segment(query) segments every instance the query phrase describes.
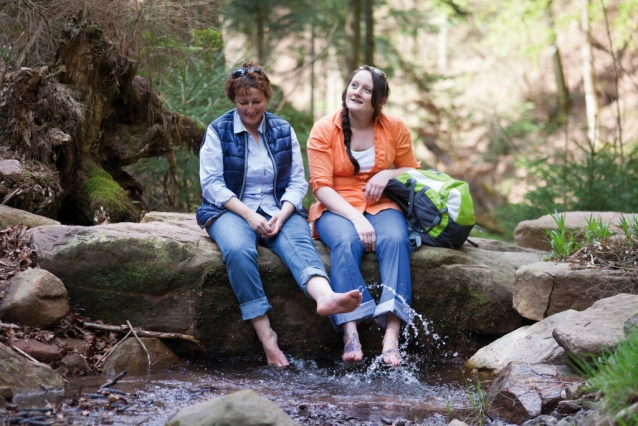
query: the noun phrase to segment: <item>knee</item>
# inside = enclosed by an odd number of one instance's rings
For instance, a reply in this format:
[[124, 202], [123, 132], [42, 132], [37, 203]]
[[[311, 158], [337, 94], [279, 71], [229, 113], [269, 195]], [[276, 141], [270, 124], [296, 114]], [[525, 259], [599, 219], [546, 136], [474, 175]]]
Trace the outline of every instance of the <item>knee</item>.
[[223, 256], [223, 262], [226, 264], [233, 261], [241, 261], [247, 259], [257, 259], [257, 248], [246, 244], [231, 243], [226, 246], [221, 248]]
[[363, 250], [363, 244], [360, 239], [358, 235], [349, 235], [345, 233], [339, 233], [333, 238], [334, 244], [331, 249], [331, 253], [335, 252], [341, 255], [351, 253], [357, 253]]
[[377, 241], [377, 249], [386, 249], [399, 250], [404, 249], [411, 250], [411, 244], [408, 235], [396, 233], [397, 234], [393, 234], [384, 236]]

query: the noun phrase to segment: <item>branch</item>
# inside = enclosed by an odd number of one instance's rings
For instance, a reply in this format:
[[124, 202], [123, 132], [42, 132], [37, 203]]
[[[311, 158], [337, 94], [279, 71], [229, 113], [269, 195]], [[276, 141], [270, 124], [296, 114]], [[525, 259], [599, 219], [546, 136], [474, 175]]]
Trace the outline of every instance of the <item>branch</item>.
[[127, 319], [127, 323], [129, 327], [135, 338], [141, 346], [146, 353], [147, 354], [148, 364], [148, 370], [150, 370], [151, 366], [151, 362], [150, 355], [146, 347], [140, 339], [129, 321]]
[[[163, 339], [178, 339], [187, 340], [197, 344], [201, 343], [191, 335], [175, 333], [169, 333], [149, 331], [138, 328], [136, 331], [139, 336], [144, 337], [153, 337]], [[119, 326], [104, 324], [89, 322], [84, 322], [84, 328], [93, 329], [122, 333], [126, 333], [130, 330], [128, 325], [123, 325]]]
[[125, 370], [109, 381], [101, 386], [100, 385], [101, 390], [103, 388], [107, 388], [114, 385], [123, 377], [127, 375], [127, 371]]

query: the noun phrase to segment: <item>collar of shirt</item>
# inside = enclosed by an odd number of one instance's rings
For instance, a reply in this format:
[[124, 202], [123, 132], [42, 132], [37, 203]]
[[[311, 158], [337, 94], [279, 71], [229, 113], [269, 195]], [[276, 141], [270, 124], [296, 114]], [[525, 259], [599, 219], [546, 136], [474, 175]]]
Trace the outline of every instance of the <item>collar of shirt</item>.
[[[245, 131], [247, 132], [247, 130], [244, 125], [236, 109], [234, 110], [233, 119], [234, 128], [233, 130], [235, 134], [238, 134]], [[265, 111], [260, 124], [258, 127], [258, 132], [263, 135], [263, 132], [265, 124]]]

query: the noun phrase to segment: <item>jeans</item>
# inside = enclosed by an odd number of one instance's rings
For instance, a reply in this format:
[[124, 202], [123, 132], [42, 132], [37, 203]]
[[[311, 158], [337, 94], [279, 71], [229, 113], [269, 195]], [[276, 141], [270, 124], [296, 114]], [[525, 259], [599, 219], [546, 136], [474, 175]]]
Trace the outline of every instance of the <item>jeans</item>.
[[335, 292], [345, 292], [355, 289], [362, 289], [362, 303], [357, 309], [349, 313], [332, 315], [330, 319], [336, 331], [342, 331], [342, 324], [352, 321], [359, 321], [367, 317], [373, 317], [381, 327], [385, 328], [388, 313], [392, 312], [404, 322], [410, 322], [413, 313], [409, 307], [411, 299], [410, 256], [412, 250], [408, 235], [406, 220], [400, 211], [388, 208], [375, 215], [363, 213], [375, 229], [376, 239], [376, 255], [379, 263], [381, 280], [383, 285], [379, 304], [375, 303], [368, 290], [360, 271], [361, 261], [364, 251], [364, 246], [353, 224], [343, 217], [327, 211], [314, 223], [322, 241], [330, 248], [330, 270], [331, 286]]
[[[307, 221], [299, 214], [293, 213], [284, 224], [276, 236], [269, 238], [260, 237], [243, 218], [232, 212], [226, 212], [220, 216], [206, 229], [210, 237], [217, 243], [222, 253], [223, 261], [226, 266], [231, 286], [239, 302], [243, 320], [249, 320], [263, 315], [272, 308], [267, 300], [259, 273], [257, 259], [257, 244], [261, 245], [269, 249], [279, 257], [289, 269], [301, 289], [307, 295], [306, 284], [314, 276], [321, 276], [328, 279], [326, 271], [313, 243]], [[259, 208], [257, 212], [269, 220], [270, 216]]]

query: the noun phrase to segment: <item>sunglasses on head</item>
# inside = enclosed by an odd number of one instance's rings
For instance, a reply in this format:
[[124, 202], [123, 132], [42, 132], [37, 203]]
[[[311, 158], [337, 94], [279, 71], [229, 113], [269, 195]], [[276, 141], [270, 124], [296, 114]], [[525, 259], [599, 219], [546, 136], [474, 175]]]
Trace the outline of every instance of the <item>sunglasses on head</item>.
[[248, 72], [253, 72], [263, 76], [262, 72], [259, 68], [255, 67], [251, 67], [247, 68], [238, 68], [234, 70], [231, 74], [231, 79], [235, 79], [239, 78], [243, 76]]
[[359, 66], [359, 70], [371, 70], [378, 74], [385, 79], [386, 79], [386, 74], [381, 70], [375, 67], [371, 66], [364, 65], [360, 67]]

